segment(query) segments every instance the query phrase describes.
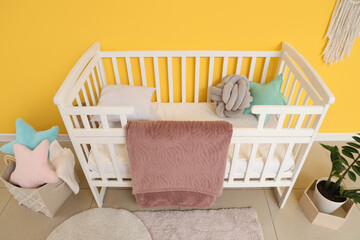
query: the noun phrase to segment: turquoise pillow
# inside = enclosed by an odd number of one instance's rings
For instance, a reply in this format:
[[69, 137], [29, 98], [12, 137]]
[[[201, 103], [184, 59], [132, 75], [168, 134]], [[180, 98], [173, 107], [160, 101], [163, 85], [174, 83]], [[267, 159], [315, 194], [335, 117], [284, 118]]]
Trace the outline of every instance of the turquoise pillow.
[[[250, 107], [244, 110], [244, 113], [251, 113], [251, 107], [255, 105], [285, 105], [287, 104], [287, 100], [285, 96], [280, 92], [283, 79], [281, 74], [275, 78], [275, 79], [270, 82], [266, 84], [262, 84], [254, 82], [250, 82], [250, 93], [253, 98], [253, 100], [250, 105]], [[265, 119], [265, 123], [267, 122], [270, 116], [268, 113]], [[259, 114], [256, 114], [257, 118], [259, 118]]]
[[48, 139], [49, 143], [50, 143], [56, 139], [58, 135], [59, 131], [59, 127], [55, 126], [45, 131], [41, 131], [37, 132], [33, 127], [20, 118], [16, 119], [16, 140], [4, 145], [0, 148], [0, 151], [5, 152], [3, 153], [14, 155], [14, 152], [13, 147], [15, 143], [19, 143], [23, 145], [32, 150], [34, 150], [43, 140]]

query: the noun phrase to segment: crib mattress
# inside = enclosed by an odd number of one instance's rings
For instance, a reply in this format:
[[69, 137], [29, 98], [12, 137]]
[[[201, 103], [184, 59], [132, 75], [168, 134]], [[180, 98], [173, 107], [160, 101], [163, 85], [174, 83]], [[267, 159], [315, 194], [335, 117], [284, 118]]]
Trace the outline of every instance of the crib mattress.
[[[123, 144], [119, 144], [114, 146], [120, 172], [123, 176], [130, 176], [130, 166], [126, 146]], [[264, 160], [265, 162], [271, 144], [261, 144], [256, 156], [252, 162], [249, 171], [253, 174], [257, 175], [261, 173], [264, 167]], [[246, 171], [251, 150], [253, 144], [241, 144], [239, 155], [235, 165], [235, 174], [244, 174]], [[111, 175], [115, 174], [109, 151], [107, 145], [101, 144], [97, 145], [98, 151], [98, 159], [105, 173]], [[287, 149], [287, 144], [278, 144], [275, 151], [273, 158], [269, 160], [266, 171], [269, 174], [276, 174], [280, 168], [281, 160], [284, 156]], [[88, 166], [90, 170], [99, 173], [99, 171], [94, 156], [94, 154], [91, 150], [89, 157]], [[291, 171], [294, 167], [294, 156], [292, 153], [291, 155], [284, 164], [284, 172]], [[226, 167], [226, 175], [228, 172], [229, 174], [233, 151], [233, 145], [230, 145]]]

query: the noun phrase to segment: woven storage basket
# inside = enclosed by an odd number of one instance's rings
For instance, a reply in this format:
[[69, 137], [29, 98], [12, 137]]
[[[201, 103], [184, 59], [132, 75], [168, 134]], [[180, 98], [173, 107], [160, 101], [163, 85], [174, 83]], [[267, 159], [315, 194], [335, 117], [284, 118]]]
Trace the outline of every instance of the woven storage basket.
[[3, 171], [1, 175], [0, 179], [5, 185], [9, 191], [19, 203], [28, 207], [36, 212], [40, 212], [44, 213], [47, 217], [53, 217], [58, 210], [69, 197], [72, 193], [71, 189], [69, 188], [67, 184], [60, 179], [55, 183], [49, 183], [35, 189], [27, 189], [18, 187], [8, 182], [11, 174], [15, 168], [16, 162], [10, 161]]

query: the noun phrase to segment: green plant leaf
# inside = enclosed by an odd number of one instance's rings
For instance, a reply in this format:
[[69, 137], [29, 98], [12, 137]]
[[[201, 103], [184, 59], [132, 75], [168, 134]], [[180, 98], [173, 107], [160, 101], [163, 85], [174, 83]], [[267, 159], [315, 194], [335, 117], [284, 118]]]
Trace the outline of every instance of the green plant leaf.
[[339, 154], [335, 152], [331, 152], [330, 157], [331, 161], [333, 162], [337, 161], [339, 157], [338, 158]]
[[356, 176], [354, 172], [350, 171], [348, 173], [349, 178], [353, 181], [355, 182], [356, 180]]
[[341, 161], [339, 160], [335, 160], [333, 163], [333, 168], [338, 171], [341, 171], [345, 169], [345, 167], [343, 166]]
[[344, 190], [343, 186], [340, 186], [340, 195], [343, 195], [344, 191]]
[[359, 153], [358, 150], [350, 146], [343, 146], [342, 149], [345, 150], [345, 149], [350, 152], [355, 153]]
[[357, 175], [360, 176], [360, 167], [358, 166], [353, 165], [352, 168]]
[[333, 146], [331, 146], [324, 144], [320, 143], [321, 146], [326, 149], [330, 151], [331, 152], [333, 152], [335, 150]]
[[360, 149], [360, 145], [352, 142], [347, 142], [347, 144], [353, 147]]
[[344, 155], [352, 159], [354, 159], [354, 157], [352, 153], [344, 149], [343, 148], [342, 152]]
[[[359, 143], [360, 143], [360, 138], [356, 136], [353, 136], [352, 138]], [[359, 135], [360, 135], [360, 134], [359, 133]]]
[[349, 163], [348, 162], [343, 156], [339, 155], [339, 159], [346, 165], [349, 166]]

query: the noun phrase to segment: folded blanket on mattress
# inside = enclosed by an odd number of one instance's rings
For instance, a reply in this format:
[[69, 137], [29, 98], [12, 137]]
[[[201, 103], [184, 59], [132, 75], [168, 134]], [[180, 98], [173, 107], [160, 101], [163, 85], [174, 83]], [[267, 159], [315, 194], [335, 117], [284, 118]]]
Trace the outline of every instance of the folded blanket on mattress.
[[131, 170], [133, 189], [132, 191], [136, 198], [139, 207], [172, 206], [201, 207], [209, 207], [214, 203], [216, 196], [221, 196], [226, 163], [227, 154], [232, 134], [232, 126], [229, 122], [221, 121], [131, 121], [127, 124], [126, 131], [126, 138]]

